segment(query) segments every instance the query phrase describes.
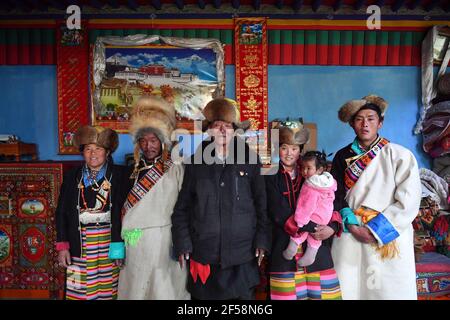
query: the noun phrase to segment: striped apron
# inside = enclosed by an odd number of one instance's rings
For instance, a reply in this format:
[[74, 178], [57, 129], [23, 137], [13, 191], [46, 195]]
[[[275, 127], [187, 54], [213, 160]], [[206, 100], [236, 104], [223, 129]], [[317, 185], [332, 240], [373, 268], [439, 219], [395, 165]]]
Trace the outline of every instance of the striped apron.
[[[270, 294], [271, 300], [305, 300], [309, 299], [314, 300], [342, 300], [339, 281], [336, 273], [333, 268], [325, 270], [308, 273], [306, 272], [304, 267], [298, 267], [297, 272], [270, 272]], [[296, 261], [302, 255], [302, 248], [300, 245], [296, 257]]]
[[110, 225], [88, 226], [81, 227], [82, 243], [82, 252], [81, 257], [72, 257], [72, 264], [67, 268], [66, 293], [66, 299], [71, 300], [109, 300], [117, 298], [117, 293], [119, 270], [108, 257], [111, 233]]

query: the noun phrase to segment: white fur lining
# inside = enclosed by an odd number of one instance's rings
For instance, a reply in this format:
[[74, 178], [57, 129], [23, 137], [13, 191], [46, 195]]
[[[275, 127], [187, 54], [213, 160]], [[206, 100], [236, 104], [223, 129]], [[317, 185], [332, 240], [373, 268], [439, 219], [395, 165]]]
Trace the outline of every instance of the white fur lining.
[[328, 188], [332, 186], [334, 182], [333, 176], [328, 172], [324, 172], [320, 175], [314, 175], [311, 177], [307, 179], [307, 182], [316, 187], [323, 188]]

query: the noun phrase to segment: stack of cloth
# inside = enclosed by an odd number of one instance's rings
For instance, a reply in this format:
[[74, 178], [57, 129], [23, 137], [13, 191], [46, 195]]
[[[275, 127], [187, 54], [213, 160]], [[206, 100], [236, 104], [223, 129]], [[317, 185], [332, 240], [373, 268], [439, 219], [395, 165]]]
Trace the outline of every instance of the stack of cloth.
[[450, 153], [450, 73], [442, 75], [438, 80], [437, 85], [437, 96], [432, 101], [432, 106], [427, 111], [423, 126], [423, 148], [428, 154], [434, 158], [440, 157]]
[[425, 197], [427, 198], [422, 198], [418, 215], [413, 222], [414, 234], [414, 242], [415, 254], [416, 262], [420, 260], [422, 255], [426, 252], [433, 252], [437, 251], [436, 245], [437, 247], [436, 241], [434, 237], [432, 237], [432, 232], [436, 221], [438, 217], [439, 210], [438, 205], [431, 197]]
[[446, 154], [433, 160], [433, 172], [434, 172], [441, 177], [448, 183], [450, 183], [450, 154]]
[[432, 199], [436, 202], [440, 210], [445, 210], [449, 209], [448, 196], [449, 198], [449, 189], [447, 181], [438, 175], [434, 172], [425, 168], [421, 168], [419, 172], [421, 181], [422, 189], [422, 198], [430, 197]]
[[449, 196], [448, 183], [442, 178], [428, 169], [422, 168], [420, 171], [420, 175], [422, 187], [422, 196], [421, 203], [418, 215], [413, 222], [413, 226], [415, 231], [415, 245], [416, 261], [420, 260], [420, 255], [426, 252], [437, 252], [450, 257], [449, 250], [450, 242], [449, 223], [450, 219], [449, 210], [450, 208], [448, 200]]
[[429, 252], [424, 254], [416, 264], [416, 274], [417, 272], [416, 280], [418, 296], [418, 300], [427, 300], [431, 299], [450, 300], [450, 258], [438, 253]]
[[422, 186], [422, 198], [419, 213], [413, 223], [415, 235], [416, 277], [417, 291], [419, 300], [438, 299], [450, 299], [450, 253], [449, 255], [450, 239], [449, 225], [450, 219], [448, 198], [449, 194], [447, 181], [440, 177], [435, 173], [427, 169], [421, 168], [420, 175]]

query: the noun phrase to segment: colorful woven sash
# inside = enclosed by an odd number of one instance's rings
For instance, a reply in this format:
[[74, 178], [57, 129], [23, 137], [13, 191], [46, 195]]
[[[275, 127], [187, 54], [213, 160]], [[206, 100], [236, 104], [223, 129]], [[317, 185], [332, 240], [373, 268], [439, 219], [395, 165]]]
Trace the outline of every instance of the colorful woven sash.
[[355, 185], [359, 178], [367, 167], [371, 162], [379, 153], [383, 147], [389, 143], [388, 139], [380, 138], [378, 142], [368, 151], [358, 158], [352, 163], [349, 165], [345, 171], [344, 181], [346, 192], [350, 189]]
[[122, 219], [126, 213], [147, 194], [163, 175], [170, 169], [173, 163], [170, 156], [164, 161], [162, 157], [155, 162], [154, 166], [150, 168], [146, 174], [136, 183], [130, 191], [121, 212]]

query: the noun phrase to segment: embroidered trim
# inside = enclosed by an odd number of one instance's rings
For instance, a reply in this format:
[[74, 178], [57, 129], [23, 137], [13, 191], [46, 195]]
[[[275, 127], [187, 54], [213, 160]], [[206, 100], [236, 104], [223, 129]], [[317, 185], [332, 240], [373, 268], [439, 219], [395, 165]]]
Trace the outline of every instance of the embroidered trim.
[[171, 167], [173, 164], [169, 156], [165, 161], [161, 157], [148, 171], [133, 187], [130, 191], [128, 195], [125, 203], [123, 206], [121, 214], [123, 219], [124, 215], [145, 196], [158, 181]]
[[346, 170], [345, 169], [344, 182], [346, 191], [352, 188], [356, 183], [363, 172], [371, 162], [379, 153], [383, 147], [389, 143], [388, 139], [380, 138], [380, 141], [368, 151], [348, 166]]
[[343, 231], [347, 233], [349, 233], [349, 231], [347, 227], [347, 225], [359, 225], [358, 221], [354, 213], [349, 207], [344, 207], [346, 208], [342, 208], [339, 212], [342, 218], [343, 227]]
[[57, 251], [68, 250], [70, 249], [70, 245], [69, 242], [56, 242], [56, 249]]
[[399, 233], [389, 221], [381, 212], [376, 217], [367, 222], [367, 226], [375, 233], [376, 233], [379, 238], [384, 245], [389, 243], [398, 237], [399, 237]]

